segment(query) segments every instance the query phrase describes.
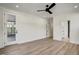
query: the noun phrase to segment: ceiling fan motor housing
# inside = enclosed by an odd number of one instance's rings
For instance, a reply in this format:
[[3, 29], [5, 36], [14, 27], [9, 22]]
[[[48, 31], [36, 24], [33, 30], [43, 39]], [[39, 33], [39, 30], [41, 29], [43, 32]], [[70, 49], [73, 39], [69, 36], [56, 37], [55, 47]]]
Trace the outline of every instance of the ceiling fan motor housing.
[[46, 7], [49, 7], [49, 5], [46, 5]]

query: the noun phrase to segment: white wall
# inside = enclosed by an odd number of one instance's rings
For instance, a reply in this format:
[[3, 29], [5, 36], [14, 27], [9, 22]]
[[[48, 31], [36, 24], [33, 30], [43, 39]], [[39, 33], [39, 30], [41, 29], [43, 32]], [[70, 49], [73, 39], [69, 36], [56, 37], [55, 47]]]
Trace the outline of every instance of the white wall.
[[17, 39], [18, 44], [19, 43], [31, 41], [41, 39], [46, 37], [46, 20], [42, 18], [38, 17], [37, 16], [28, 14], [17, 12], [16, 15], [16, 27], [18, 32], [16, 37]]
[[79, 13], [75, 13], [71, 15], [70, 16], [69, 18], [71, 22], [71, 36], [70, 34], [71, 38], [71, 42], [74, 43], [79, 44]]
[[67, 31], [68, 28], [67, 25], [68, 27], [67, 22], [68, 20], [72, 21], [70, 23], [70, 42], [74, 43], [79, 44], [79, 13], [75, 13], [77, 12], [73, 13], [69, 13], [65, 14], [57, 15], [54, 16], [54, 40], [58, 40], [62, 41], [63, 39], [62, 40], [63, 36], [66, 40], [68, 37], [67, 38], [68, 34], [67, 36], [68, 29]]

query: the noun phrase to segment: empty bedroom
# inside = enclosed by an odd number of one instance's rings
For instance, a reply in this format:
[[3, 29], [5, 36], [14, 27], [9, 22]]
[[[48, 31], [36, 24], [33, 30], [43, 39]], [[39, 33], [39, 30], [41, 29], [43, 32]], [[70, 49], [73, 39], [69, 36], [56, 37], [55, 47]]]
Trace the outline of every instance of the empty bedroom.
[[0, 55], [78, 55], [79, 53], [79, 39], [78, 41], [79, 37], [79, 3], [0, 3]]

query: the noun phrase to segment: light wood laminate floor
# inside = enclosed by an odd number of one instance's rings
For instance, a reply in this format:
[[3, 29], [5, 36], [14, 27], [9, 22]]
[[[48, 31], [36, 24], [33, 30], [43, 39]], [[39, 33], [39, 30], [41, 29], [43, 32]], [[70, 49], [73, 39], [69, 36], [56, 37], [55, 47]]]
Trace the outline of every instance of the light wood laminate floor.
[[79, 54], [79, 46], [78, 45], [66, 42], [58, 41], [52, 39], [52, 38], [49, 38], [45, 39], [37, 40], [35, 41], [21, 44], [18, 44], [7, 46], [4, 48], [0, 49], [0, 54], [3, 55], [74, 55]]

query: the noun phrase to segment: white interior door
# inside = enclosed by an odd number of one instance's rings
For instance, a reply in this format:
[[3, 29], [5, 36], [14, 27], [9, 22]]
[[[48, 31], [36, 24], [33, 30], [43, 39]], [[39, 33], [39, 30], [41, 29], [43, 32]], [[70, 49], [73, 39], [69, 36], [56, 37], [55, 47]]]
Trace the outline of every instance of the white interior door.
[[0, 48], [4, 47], [4, 39], [3, 34], [4, 36], [3, 24], [3, 9], [0, 8]]
[[9, 45], [17, 43], [16, 42], [16, 15], [15, 15], [11, 13], [5, 13], [5, 24], [6, 22], [5, 27], [5, 34], [6, 32], [5, 37], [5, 45]]

